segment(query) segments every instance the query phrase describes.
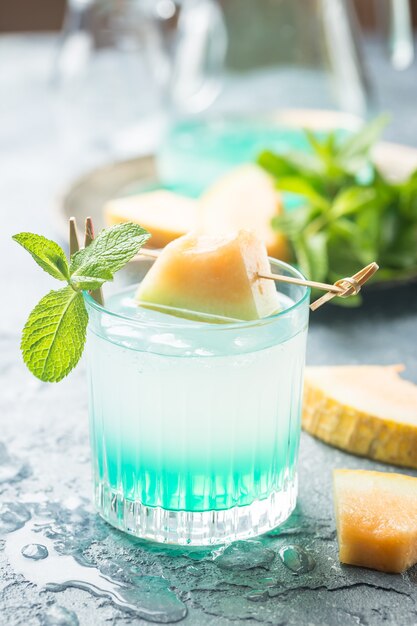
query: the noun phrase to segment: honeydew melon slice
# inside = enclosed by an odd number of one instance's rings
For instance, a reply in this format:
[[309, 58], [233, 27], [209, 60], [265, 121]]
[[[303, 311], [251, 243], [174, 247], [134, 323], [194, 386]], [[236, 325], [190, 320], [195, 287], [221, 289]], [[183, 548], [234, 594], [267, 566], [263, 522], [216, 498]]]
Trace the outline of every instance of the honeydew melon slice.
[[283, 206], [281, 194], [277, 190], [271, 176], [258, 166], [253, 164], [245, 164], [234, 169], [216, 181], [200, 198], [202, 212], [201, 216], [203, 233], [219, 235], [241, 229], [250, 229], [265, 243], [269, 256], [283, 260], [288, 260], [290, 255], [288, 243], [286, 237], [271, 226], [272, 219], [283, 212]]
[[359, 470], [334, 470], [334, 496], [340, 561], [346, 564], [361, 566], [392, 573], [400, 573], [417, 562], [417, 478], [399, 474]]
[[255, 320], [271, 315], [279, 310], [279, 301], [274, 281], [258, 277], [258, 273], [270, 272], [270, 266], [265, 247], [252, 232], [242, 230], [238, 233], [220, 237], [203, 235], [189, 234], [179, 238], [167, 245], [154, 263], [137, 290], [136, 299], [139, 304], [154, 308], [169, 307], [239, 320]]
[[200, 223], [199, 205], [198, 201], [167, 190], [158, 190], [112, 200], [104, 206], [105, 221], [110, 225], [128, 221], [139, 224], [151, 233], [150, 244], [155, 248], [163, 247], [168, 243], [181, 236], [198, 228]]

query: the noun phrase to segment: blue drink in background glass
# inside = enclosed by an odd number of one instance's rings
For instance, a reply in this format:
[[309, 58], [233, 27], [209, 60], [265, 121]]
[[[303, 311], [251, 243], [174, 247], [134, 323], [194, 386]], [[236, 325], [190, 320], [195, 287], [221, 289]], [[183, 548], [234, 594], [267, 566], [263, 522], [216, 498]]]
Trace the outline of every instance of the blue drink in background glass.
[[[102, 516], [113, 525], [136, 536], [167, 543], [195, 545], [209, 545], [258, 535], [275, 527], [286, 519], [295, 506], [297, 489], [297, 467], [305, 348], [308, 319], [309, 290], [304, 287], [280, 283], [279, 288], [280, 312], [270, 317], [250, 322], [212, 323], [204, 319], [194, 321], [138, 307], [133, 298], [136, 287], [130, 287], [107, 298], [105, 308], [86, 295], [89, 318], [88, 342], [90, 422], [96, 507]], [[279, 261], [271, 261], [273, 271], [300, 277], [298, 271]]]
[[[203, 119], [191, 119], [176, 123], [168, 131], [157, 155], [158, 176], [163, 185], [173, 190], [196, 198], [226, 172], [235, 167], [244, 163], [253, 163], [263, 150], [271, 150], [279, 154], [286, 154], [296, 151], [301, 151], [311, 155], [312, 150], [302, 127], [289, 126], [266, 119], [218, 117]], [[299, 204], [298, 196], [286, 193], [286, 206], [290, 208]], [[318, 129], [314, 131], [319, 140], [329, 135], [329, 129]], [[336, 131], [337, 136], [344, 137], [351, 131], [339, 127]]]

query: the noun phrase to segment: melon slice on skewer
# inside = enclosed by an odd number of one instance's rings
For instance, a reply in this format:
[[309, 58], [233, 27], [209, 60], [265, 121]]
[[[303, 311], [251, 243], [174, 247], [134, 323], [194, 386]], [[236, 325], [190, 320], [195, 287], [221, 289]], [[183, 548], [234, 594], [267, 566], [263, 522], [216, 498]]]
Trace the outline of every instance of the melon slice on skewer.
[[282, 260], [288, 260], [290, 255], [288, 243], [285, 236], [273, 228], [271, 223], [273, 218], [283, 212], [283, 204], [281, 194], [277, 191], [273, 178], [258, 166], [250, 163], [236, 168], [226, 174], [217, 181], [202, 195], [200, 200], [202, 209], [202, 228], [205, 233], [218, 235], [241, 229], [250, 229], [265, 243], [269, 255]]
[[270, 266], [265, 247], [251, 232], [243, 230], [236, 234], [220, 237], [190, 234], [177, 239], [164, 248], [138, 288], [136, 299], [139, 304], [153, 308], [168, 307], [239, 320], [257, 320], [279, 311], [279, 301], [274, 281], [257, 277], [259, 273], [270, 273]]
[[156, 190], [132, 196], [112, 200], [105, 205], [104, 210], [106, 222], [111, 225], [117, 223], [130, 221], [139, 224], [151, 233], [150, 245], [155, 248], [163, 247], [171, 241], [199, 227], [200, 218], [198, 201], [167, 190]]
[[305, 375], [305, 386], [302, 425], [306, 431], [325, 442], [358, 455], [402, 466], [417, 468], [417, 386], [399, 376], [404, 367], [400, 365], [382, 366], [365, 366], [307, 367]]
[[334, 475], [334, 496], [340, 561], [346, 564], [366, 567], [386, 572], [397, 573], [404, 571], [417, 562], [417, 478], [391, 473], [355, 470], [335, 470]]

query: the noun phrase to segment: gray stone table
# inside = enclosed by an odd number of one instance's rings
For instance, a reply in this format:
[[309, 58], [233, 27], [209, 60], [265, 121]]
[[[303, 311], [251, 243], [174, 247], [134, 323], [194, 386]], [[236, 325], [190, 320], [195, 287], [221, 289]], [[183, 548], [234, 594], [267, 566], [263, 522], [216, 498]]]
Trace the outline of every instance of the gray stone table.
[[[78, 173], [116, 156], [107, 136], [115, 129], [122, 130], [152, 107], [152, 94], [139, 99], [140, 91], [133, 93], [131, 105], [114, 97], [114, 89], [121, 88], [114, 59], [108, 55], [96, 71], [109, 79], [97, 100], [81, 115], [82, 85], [72, 84], [67, 98], [50, 85], [51, 60], [56, 42], [52, 37], [2, 36], [0, 42], [0, 208], [2, 217], [0, 235], [0, 375], [0, 623], [8, 626], [126, 624], [146, 624], [145, 618], [168, 622], [181, 619], [189, 626], [230, 626], [237, 623], [336, 625], [417, 625], [417, 572], [412, 569], [400, 577], [339, 565], [332, 508], [331, 473], [335, 467], [393, 469], [345, 454], [303, 435], [301, 445], [299, 507], [280, 533], [237, 548], [239, 558], [232, 557], [232, 570], [214, 552], [159, 548], [134, 540], [110, 528], [93, 513], [90, 504], [90, 474], [85, 374], [83, 364], [67, 379], [58, 385], [44, 385], [33, 378], [23, 366], [19, 352], [19, 332], [29, 310], [52, 283], [10, 239], [10, 235], [21, 230], [34, 230], [56, 238], [55, 201], [63, 187]], [[368, 292], [363, 308], [349, 311], [329, 306], [313, 315], [308, 348], [308, 364], [360, 363], [406, 363], [406, 376], [417, 383], [417, 285], [385, 291]], [[381, 106], [393, 112], [393, 124], [387, 135], [397, 140], [417, 145], [415, 109], [417, 86], [415, 67], [404, 74], [393, 74], [373, 43], [370, 47], [370, 59]], [[318, 563], [312, 572], [295, 576], [282, 564], [277, 550], [288, 541], [309, 549]]]

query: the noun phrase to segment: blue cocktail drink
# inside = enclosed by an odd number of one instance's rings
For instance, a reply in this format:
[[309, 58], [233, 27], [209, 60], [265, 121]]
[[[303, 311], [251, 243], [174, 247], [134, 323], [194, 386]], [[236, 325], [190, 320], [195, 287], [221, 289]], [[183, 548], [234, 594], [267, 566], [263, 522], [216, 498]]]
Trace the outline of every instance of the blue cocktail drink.
[[[114, 526], [140, 537], [162, 542], [195, 545], [208, 545], [261, 534], [283, 522], [295, 506], [297, 487], [297, 463], [309, 293], [304, 286], [279, 284], [280, 312], [263, 319], [241, 322], [208, 319], [188, 319], [141, 307], [134, 301], [134, 286], [106, 298], [104, 308], [87, 295], [86, 299], [89, 316], [88, 345], [91, 435], [96, 506], [101, 515]], [[272, 271], [300, 278], [296, 270], [279, 261], [271, 261]]]

